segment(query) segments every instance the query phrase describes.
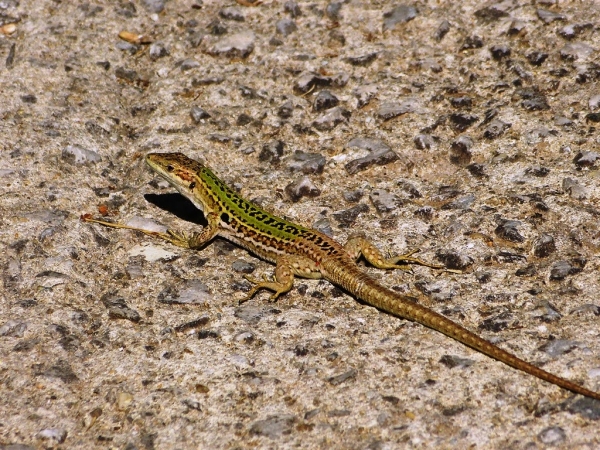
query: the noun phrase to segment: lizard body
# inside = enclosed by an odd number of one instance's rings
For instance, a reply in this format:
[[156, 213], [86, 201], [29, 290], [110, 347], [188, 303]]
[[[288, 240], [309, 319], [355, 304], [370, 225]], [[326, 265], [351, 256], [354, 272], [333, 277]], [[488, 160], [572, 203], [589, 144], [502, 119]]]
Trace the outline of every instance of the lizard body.
[[254, 285], [244, 300], [250, 299], [258, 290], [263, 288], [274, 291], [270, 299], [275, 299], [292, 288], [294, 277], [323, 278], [340, 287], [366, 303], [390, 314], [416, 322], [440, 332], [486, 355], [524, 372], [568, 390], [600, 401], [600, 394], [537, 367], [504, 350], [438, 313], [414, 302], [411, 298], [384, 287], [359, 269], [355, 262], [361, 255], [375, 267], [385, 269], [407, 269], [398, 262], [426, 264], [408, 254], [393, 258], [385, 258], [375, 246], [364, 238], [353, 238], [344, 246], [325, 234], [290, 222], [271, 214], [241, 197], [216, 176], [207, 166], [180, 153], [151, 153], [146, 156], [146, 161], [152, 170], [165, 179], [205, 214], [208, 224], [201, 232], [187, 236], [172, 230], [162, 233], [87, 218], [83, 219], [116, 228], [133, 229], [163, 239], [181, 247], [193, 249], [201, 248], [217, 235], [232, 241], [264, 259], [276, 264], [274, 281], [265, 278], [261, 281], [246, 277]]

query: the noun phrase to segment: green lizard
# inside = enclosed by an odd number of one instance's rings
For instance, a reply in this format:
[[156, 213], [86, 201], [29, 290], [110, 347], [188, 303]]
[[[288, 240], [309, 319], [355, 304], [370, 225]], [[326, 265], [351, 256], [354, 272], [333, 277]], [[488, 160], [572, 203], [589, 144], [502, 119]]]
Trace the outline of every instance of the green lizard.
[[243, 301], [252, 298], [257, 291], [264, 288], [273, 291], [272, 300], [291, 289], [295, 276], [317, 279], [323, 278], [340, 287], [366, 303], [388, 313], [416, 322], [438, 331], [478, 351], [517, 369], [568, 390], [600, 401], [600, 394], [537, 367], [485, 340], [445, 317], [381, 285], [359, 269], [355, 262], [361, 255], [373, 266], [383, 269], [407, 269], [398, 262], [426, 264], [409, 254], [386, 259], [377, 248], [364, 238], [353, 238], [344, 246], [323, 233], [290, 222], [269, 213], [241, 197], [216, 176], [208, 167], [179, 153], [151, 153], [146, 156], [146, 161], [150, 168], [165, 179], [185, 197], [204, 212], [208, 225], [200, 232], [189, 236], [172, 230], [163, 233], [92, 219], [85, 215], [82, 220], [98, 223], [109, 227], [131, 229], [160, 238], [183, 248], [197, 249], [202, 247], [218, 235], [235, 243], [264, 259], [276, 264], [274, 281], [263, 277], [262, 281], [246, 277], [254, 285]]

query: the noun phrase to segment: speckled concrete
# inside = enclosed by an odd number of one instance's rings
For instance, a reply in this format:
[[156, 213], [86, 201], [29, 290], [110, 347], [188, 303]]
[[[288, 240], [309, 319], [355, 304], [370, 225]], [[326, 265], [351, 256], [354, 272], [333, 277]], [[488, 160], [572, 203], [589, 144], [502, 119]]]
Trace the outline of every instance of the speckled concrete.
[[474, 352], [436, 332], [368, 308], [324, 281], [298, 280], [293, 290], [273, 304], [264, 292], [239, 308], [237, 302], [249, 287], [242, 274], [270, 274], [274, 268], [220, 239], [198, 252], [176, 248], [137, 233], [81, 223], [81, 214], [192, 231], [204, 220], [142, 165], [142, 155], [152, 151], [179, 151], [203, 160], [242, 194], [278, 214], [331, 233], [341, 241], [361, 230], [392, 254], [420, 247], [422, 258], [464, 269], [461, 275], [416, 266], [412, 275], [364, 268], [380, 280], [533, 363], [594, 390], [600, 390], [599, 215], [600, 3], [593, 1], [419, 2], [402, 6], [381, 1], [309, 2], [237, 2], [0, 0], [0, 28], [0, 449], [66, 448], [165, 449], [285, 448], [362, 449], [431, 448], [600, 448], [600, 406]]

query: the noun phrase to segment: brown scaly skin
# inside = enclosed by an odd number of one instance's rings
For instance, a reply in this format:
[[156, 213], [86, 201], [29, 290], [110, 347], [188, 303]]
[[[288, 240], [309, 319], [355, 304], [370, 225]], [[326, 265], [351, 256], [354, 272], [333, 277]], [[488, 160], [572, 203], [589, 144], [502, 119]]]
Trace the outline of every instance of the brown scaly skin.
[[153, 170], [168, 181], [197, 207], [204, 211], [208, 224], [200, 233], [189, 236], [170, 230], [165, 233], [158, 233], [123, 225], [104, 222], [84, 217], [84, 220], [116, 228], [133, 229], [168, 241], [181, 247], [194, 249], [202, 247], [217, 235], [224, 237], [240, 245], [264, 259], [276, 264], [275, 280], [246, 278], [255, 284], [243, 301], [250, 299], [258, 290], [264, 288], [274, 291], [271, 300], [292, 289], [294, 276], [309, 278], [323, 278], [341, 287], [366, 303], [388, 313], [419, 323], [442, 333], [476, 350], [512, 367], [570, 391], [595, 399], [600, 400], [600, 394], [543, 370], [494, 345], [443, 316], [381, 285], [360, 270], [354, 262], [361, 255], [377, 268], [406, 270], [408, 266], [397, 262], [421, 264], [436, 267], [412, 257], [412, 253], [387, 260], [367, 239], [353, 238], [344, 246], [324, 234], [274, 216], [244, 199], [227, 186], [206, 166], [179, 153], [155, 153], [146, 155], [146, 161]]

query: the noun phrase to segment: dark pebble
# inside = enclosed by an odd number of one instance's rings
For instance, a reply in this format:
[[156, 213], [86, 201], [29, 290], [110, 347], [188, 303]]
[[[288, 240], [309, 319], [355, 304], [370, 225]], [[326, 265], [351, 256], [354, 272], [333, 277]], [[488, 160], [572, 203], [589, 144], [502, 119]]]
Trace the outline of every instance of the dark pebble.
[[280, 140], [273, 140], [264, 144], [258, 158], [259, 158], [259, 161], [265, 162], [269, 162], [273, 164], [279, 163], [280, 159], [284, 152], [284, 142]]
[[313, 104], [313, 111], [322, 111], [337, 106], [339, 103], [339, 99], [328, 90], [321, 90], [315, 97]]
[[292, 19], [288, 18], [284, 18], [276, 21], [276, 32], [282, 36], [286, 37], [298, 30], [296, 23]]
[[368, 205], [364, 204], [360, 204], [343, 211], [337, 212], [333, 214], [334, 219], [338, 222], [340, 228], [348, 228], [352, 226], [360, 214], [370, 211]]
[[497, 138], [501, 136], [507, 130], [511, 127], [511, 124], [505, 123], [499, 119], [495, 119], [487, 126], [483, 134], [486, 139], [492, 140]]
[[397, 24], [405, 23], [412, 20], [416, 17], [418, 13], [417, 9], [413, 6], [405, 5], [400, 5], [383, 14], [383, 31], [391, 30], [395, 28]]
[[500, 60], [510, 56], [511, 52], [510, 46], [503, 44], [500, 45], [495, 45], [491, 47], [490, 48], [490, 52], [492, 56], [495, 60]]
[[297, 202], [303, 197], [315, 197], [320, 196], [321, 192], [308, 177], [303, 177], [291, 183], [285, 187], [285, 192], [290, 198], [293, 202]]
[[507, 220], [501, 219], [499, 224], [495, 230], [495, 234], [499, 237], [508, 241], [518, 243], [524, 242], [524, 238], [519, 232], [517, 228], [521, 225], [521, 222], [514, 220]]

